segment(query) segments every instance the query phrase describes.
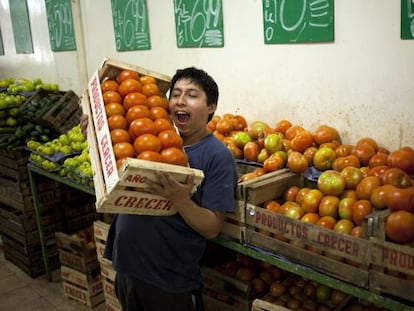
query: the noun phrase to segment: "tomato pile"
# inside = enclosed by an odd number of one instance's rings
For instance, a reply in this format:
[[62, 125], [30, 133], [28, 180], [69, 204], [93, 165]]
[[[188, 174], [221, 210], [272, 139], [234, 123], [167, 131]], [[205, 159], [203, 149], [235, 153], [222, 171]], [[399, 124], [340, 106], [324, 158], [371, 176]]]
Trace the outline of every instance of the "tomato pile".
[[370, 137], [363, 137], [354, 144], [343, 144], [340, 134], [334, 127], [323, 124], [310, 131], [287, 120], [281, 120], [272, 127], [261, 121], [254, 121], [248, 124], [243, 116], [228, 113], [221, 116], [215, 116], [208, 124], [209, 130], [227, 146], [235, 158], [261, 163], [262, 167], [241, 176], [239, 181], [245, 181], [282, 168], [288, 168], [293, 172], [300, 174], [312, 167], [320, 173], [316, 189], [307, 188], [295, 190], [297, 196], [293, 196], [293, 190], [289, 188], [289, 198], [282, 202], [267, 202], [264, 207], [287, 216], [321, 225], [339, 232], [361, 236], [361, 224], [366, 216], [376, 210], [388, 208], [392, 213], [385, 219], [385, 232], [388, 240], [401, 244], [408, 244], [414, 242], [414, 148], [405, 146], [393, 151], [379, 145], [377, 141]]
[[165, 95], [160, 92], [156, 81], [152, 76], [142, 75], [132, 70], [124, 69], [119, 72], [115, 79], [106, 79], [101, 82], [102, 95], [105, 105], [105, 109], [112, 142], [112, 146], [118, 167], [129, 157], [184, 166], [188, 166], [188, 159], [183, 149], [183, 142], [173, 125], [168, 112], [168, 101]]

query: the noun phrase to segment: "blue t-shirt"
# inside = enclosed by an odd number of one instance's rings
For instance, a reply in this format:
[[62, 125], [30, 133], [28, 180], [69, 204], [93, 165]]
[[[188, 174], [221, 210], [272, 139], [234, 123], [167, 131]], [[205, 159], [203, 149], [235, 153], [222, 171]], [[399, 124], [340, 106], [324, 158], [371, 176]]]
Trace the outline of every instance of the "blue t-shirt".
[[[199, 263], [204, 253], [206, 245], [206, 240], [186, 224], [179, 213], [172, 216], [148, 216], [125, 214], [119, 214], [111, 226], [104, 257], [112, 260], [115, 270], [134, 277], [159, 287], [170, 292], [182, 292], [199, 288], [201, 280]], [[202, 170], [204, 174], [204, 179], [191, 199], [200, 206], [216, 211], [233, 212], [235, 205], [235, 189], [237, 185], [237, 173], [233, 156], [224, 144], [213, 135], [209, 135], [199, 143], [184, 147], [189, 159], [190, 167]]]

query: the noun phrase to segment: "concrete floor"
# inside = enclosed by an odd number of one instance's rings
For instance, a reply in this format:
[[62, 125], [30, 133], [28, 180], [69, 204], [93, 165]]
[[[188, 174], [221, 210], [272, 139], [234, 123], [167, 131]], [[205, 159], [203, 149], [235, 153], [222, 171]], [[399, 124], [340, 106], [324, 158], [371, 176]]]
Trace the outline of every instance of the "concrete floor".
[[68, 298], [64, 294], [62, 284], [60, 280], [60, 270], [53, 271], [53, 281], [49, 282], [46, 275], [41, 276], [33, 279], [9, 261], [5, 260], [2, 246], [0, 241], [0, 311], [84, 311], [89, 310], [102, 311], [106, 309], [104, 302], [93, 309], [81, 303]]

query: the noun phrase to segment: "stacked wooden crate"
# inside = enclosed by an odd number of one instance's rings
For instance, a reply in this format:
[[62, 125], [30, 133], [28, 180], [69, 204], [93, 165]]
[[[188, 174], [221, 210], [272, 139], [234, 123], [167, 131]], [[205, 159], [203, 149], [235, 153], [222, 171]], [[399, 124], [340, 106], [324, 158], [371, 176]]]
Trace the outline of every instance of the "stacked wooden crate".
[[[1, 150], [0, 153], [0, 231], [4, 244], [4, 248], [5, 258], [13, 263], [31, 277], [37, 277], [45, 272], [42, 256], [40, 237], [37, 223], [36, 214], [34, 209], [33, 198], [27, 167], [28, 155], [24, 150], [11, 151]], [[37, 197], [39, 202], [40, 213], [44, 227], [45, 244], [50, 260], [51, 267], [56, 269], [59, 265], [58, 255], [54, 239], [54, 232], [60, 230], [61, 216], [57, 211], [55, 207], [59, 204], [61, 197], [61, 193], [60, 184], [47, 178], [39, 178], [37, 185], [38, 191]]]
[[96, 253], [96, 249], [93, 238], [93, 228], [91, 227], [79, 231], [70, 235], [60, 232], [56, 232], [56, 243], [59, 248], [59, 257], [61, 265], [61, 276], [64, 293], [67, 297], [78, 301], [90, 307], [96, 306], [104, 301], [103, 290], [100, 271], [100, 267]]
[[101, 273], [105, 303], [106, 307], [108, 311], [120, 311], [121, 307], [115, 293], [115, 288], [114, 286], [116, 273], [112, 266], [111, 262], [107, 259], [103, 258], [103, 256], [109, 230], [109, 224], [103, 221], [94, 221], [94, 234], [97, 256], [101, 269]]
[[385, 210], [371, 215], [369, 219], [374, 224], [371, 236], [369, 240], [369, 245], [371, 253], [371, 260], [372, 266], [369, 272], [369, 287], [372, 292], [383, 295], [389, 295], [400, 299], [407, 300], [407, 304], [414, 304], [414, 249], [413, 245], [402, 245], [387, 241], [385, 231], [385, 219], [390, 214], [390, 210]]
[[370, 257], [368, 239], [355, 237], [301, 221], [270, 211], [262, 207], [263, 202], [280, 199], [284, 191], [291, 185], [303, 185], [303, 179], [301, 175], [297, 175], [291, 172], [280, 170], [280, 173], [258, 182], [254, 182], [244, 188], [244, 196], [246, 203], [246, 222], [245, 243], [273, 252], [277, 256], [283, 256], [293, 261], [360, 287], [368, 288], [368, 273]]

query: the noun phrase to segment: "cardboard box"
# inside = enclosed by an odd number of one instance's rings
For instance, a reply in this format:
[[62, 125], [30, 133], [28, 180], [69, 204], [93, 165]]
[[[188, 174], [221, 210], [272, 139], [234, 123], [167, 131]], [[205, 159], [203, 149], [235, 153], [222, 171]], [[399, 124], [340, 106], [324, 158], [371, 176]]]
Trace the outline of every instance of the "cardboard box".
[[165, 94], [169, 87], [170, 77], [139, 67], [130, 65], [106, 58], [100, 69], [93, 75], [88, 84], [88, 92], [82, 96], [81, 101], [83, 113], [89, 115], [94, 122], [87, 127], [87, 138], [90, 150], [91, 162], [94, 173], [94, 185], [96, 197], [97, 212], [116, 213], [123, 213], [164, 216], [176, 214], [176, 210], [171, 202], [160, 196], [147, 193], [143, 191], [146, 185], [146, 180], [156, 178], [153, 171], [158, 170], [170, 172], [182, 181], [189, 175], [194, 175], [196, 187], [204, 179], [203, 171], [192, 168], [129, 158], [119, 170], [117, 168], [108, 126], [100, 84], [106, 78], [114, 78], [123, 69], [130, 69], [142, 74], [154, 77], [161, 91]]

